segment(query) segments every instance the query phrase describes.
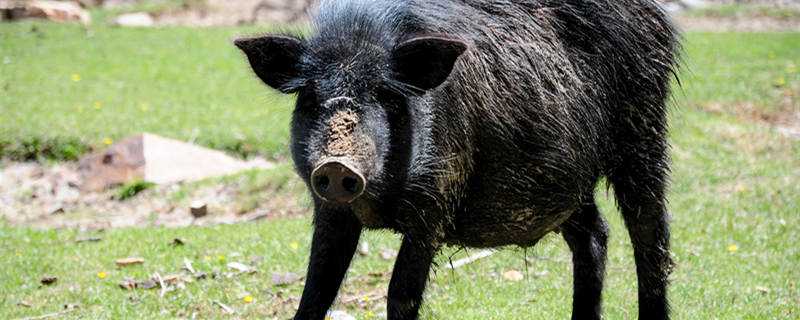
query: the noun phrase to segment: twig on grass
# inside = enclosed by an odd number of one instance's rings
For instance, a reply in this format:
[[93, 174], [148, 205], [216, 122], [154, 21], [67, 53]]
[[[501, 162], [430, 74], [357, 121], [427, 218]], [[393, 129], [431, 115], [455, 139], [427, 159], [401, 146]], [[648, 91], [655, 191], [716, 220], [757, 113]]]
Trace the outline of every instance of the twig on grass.
[[460, 259], [450, 263], [447, 267], [449, 269], [455, 269], [471, 263], [480, 259], [488, 257], [495, 253], [495, 250], [482, 250], [476, 253], [465, 258]]
[[234, 314], [235, 312], [235, 310], [231, 307], [226, 305], [219, 301], [216, 300], [212, 301], [212, 302], [222, 308], [225, 313], [230, 314]]

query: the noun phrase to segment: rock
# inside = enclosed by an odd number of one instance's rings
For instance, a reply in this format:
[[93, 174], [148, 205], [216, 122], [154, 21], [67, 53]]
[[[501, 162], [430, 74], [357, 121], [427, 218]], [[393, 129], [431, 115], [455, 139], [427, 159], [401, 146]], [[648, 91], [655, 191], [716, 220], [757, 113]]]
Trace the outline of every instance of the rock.
[[689, 9], [694, 9], [703, 8], [708, 6], [708, 3], [704, 0], [679, 0], [676, 2], [679, 2], [684, 8]]
[[707, 7], [710, 4], [705, 0], [668, 0], [664, 1], [660, 1], [658, 2], [666, 12], [674, 14], [681, 12], [685, 10], [689, 10], [703, 8]]
[[357, 319], [353, 316], [344, 311], [338, 310], [333, 310], [335, 311], [331, 311], [326, 315], [325, 319], [338, 320], [353, 320]]
[[8, 0], [0, 0], [0, 15], [11, 20], [15, 20], [29, 18], [34, 18], [45, 19], [57, 22], [65, 22], [76, 21], [86, 25], [91, 24], [91, 18], [88, 12], [80, 7], [78, 2], [64, 1], [52, 1], [38, 0], [30, 1]]
[[40, 278], [40, 283], [44, 285], [51, 285], [57, 282], [58, 280], [58, 278], [54, 276], [46, 276], [41, 279]]
[[524, 278], [524, 276], [520, 271], [514, 270], [509, 270], [503, 273], [503, 278], [509, 281], [515, 282], [520, 281]]
[[141, 0], [102, 0], [100, 4], [104, 9], [110, 9], [122, 7], [130, 7], [136, 5], [137, 2], [141, 2]]
[[48, 209], [48, 213], [51, 215], [56, 215], [65, 213], [65, 209], [61, 205], [57, 204]]
[[200, 218], [206, 216], [208, 213], [208, 207], [206, 203], [198, 201], [194, 201], [190, 206], [190, 211], [191, 215], [195, 218]]
[[135, 13], [129, 13], [118, 16], [113, 20], [113, 24], [118, 26], [131, 27], [148, 27], [152, 26], [156, 23], [153, 18], [150, 14], [143, 12], [137, 12]]
[[112, 145], [106, 150], [85, 156], [80, 161], [81, 189], [88, 191], [100, 191], [115, 186], [138, 180], [160, 184], [199, 180], [218, 176], [227, 175], [254, 168], [268, 169], [274, 165], [263, 160], [257, 160], [245, 162], [229, 156], [222, 152], [151, 134], [144, 133], [120, 141]]
[[274, 286], [286, 286], [301, 280], [303, 278], [299, 275], [291, 272], [285, 273], [272, 273], [272, 282]]
[[380, 253], [380, 257], [384, 260], [390, 260], [394, 259], [397, 255], [397, 251], [390, 249], [382, 249]]
[[361, 242], [358, 247], [358, 254], [362, 256], [366, 256], [369, 255], [369, 244], [366, 242]]

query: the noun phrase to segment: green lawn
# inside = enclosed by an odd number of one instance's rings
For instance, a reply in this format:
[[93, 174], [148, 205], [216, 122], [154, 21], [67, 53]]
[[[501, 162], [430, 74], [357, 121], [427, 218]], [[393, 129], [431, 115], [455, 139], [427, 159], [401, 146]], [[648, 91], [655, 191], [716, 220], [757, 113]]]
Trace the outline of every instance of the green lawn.
[[0, 25], [0, 140], [0, 154], [20, 158], [30, 158], [39, 155], [71, 158], [61, 150], [66, 143], [82, 146], [100, 147], [107, 139], [116, 140], [134, 133], [145, 131], [186, 140], [240, 154], [260, 153], [269, 157], [285, 156], [291, 98], [270, 92], [256, 80], [242, 56], [232, 44], [235, 35], [254, 33], [255, 29], [203, 29], [175, 28], [155, 30], [99, 27], [85, 30], [81, 27], [36, 23], [20, 23]]
[[[800, 319], [800, 250], [800, 142], [781, 135], [770, 125], [734, 109], [746, 104], [759, 114], [774, 116], [799, 111], [800, 79], [800, 34], [691, 34], [686, 35], [686, 64], [672, 117], [674, 172], [669, 204], [673, 215], [673, 250], [677, 266], [670, 291], [675, 319]], [[232, 35], [256, 31], [252, 29], [117, 29], [100, 27], [87, 32], [79, 27], [26, 23], [0, 26], [0, 72], [0, 139], [7, 139], [5, 152], [12, 155], [26, 139], [73, 139], [92, 146], [143, 130], [232, 150], [249, 150], [280, 158], [285, 156], [290, 99], [268, 93], [251, 75], [240, 55], [230, 46]], [[291, 316], [302, 283], [281, 287], [272, 286], [272, 272], [305, 272], [311, 222], [305, 217], [246, 224], [180, 229], [117, 229], [95, 234], [103, 239], [98, 242], [74, 242], [87, 235], [75, 230], [37, 231], [0, 224], [0, 318], [5, 319], [59, 312], [65, 304], [79, 304], [79, 308], [64, 315], [75, 318], [205, 318], [227, 317], [214, 300], [232, 307], [241, 318], [260, 317], [285, 319]], [[422, 317], [430, 319], [568, 319], [571, 301], [570, 252], [557, 234], [526, 250], [511, 248], [452, 272], [444, 267], [457, 248], [448, 248], [439, 258], [440, 267], [432, 279]], [[612, 200], [603, 187], [596, 194], [612, 228], [605, 299], [605, 317], [611, 320], [636, 318], [636, 283], [630, 244]], [[389, 279], [368, 274], [390, 272], [391, 262], [378, 257], [381, 248], [398, 248], [398, 238], [390, 233], [370, 232], [364, 238], [371, 248], [370, 256], [356, 258], [343, 292], [349, 303], [337, 305], [361, 318], [379, 318], [385, 301], [362, 298], [385, 289]], [[226, 271], [229, 261], [256, 265], [257, 274], [194, 281], [161, 297], [158, 290], [122, 290], [116, 285], [125, 278], [178, 273], [185, 258], [193, 261], [195, 268], [203, 272]], [[146, 260], [143, 265], [117, 269], [114, 259], [138, 255]], [[526, 271], [524, 281], [508, 282], [499, 275], [510, 269]], [[42, 286], [38, 281], [46, 275], [60, 278], [54, 285]], [[176, 236], [187, 242], [183, 247], [169, 245]], [[466, 255], [461, 250], [452, 259]]]

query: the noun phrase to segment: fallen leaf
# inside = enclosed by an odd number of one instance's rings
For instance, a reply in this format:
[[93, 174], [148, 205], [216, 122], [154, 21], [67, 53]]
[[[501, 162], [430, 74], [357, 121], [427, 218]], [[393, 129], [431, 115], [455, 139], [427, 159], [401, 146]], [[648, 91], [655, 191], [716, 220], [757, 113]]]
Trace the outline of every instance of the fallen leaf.
[[237, 262], [232, 262], [227, 264], [227, 267], [235, 270], [241, 273], [253, 273], [257, 271], [253, 268], [244, 264]]
[[146, 281], [138, 282], [137, 284], [137, 288], [144, 289], [152, 289], [157, 287], [159, 285], [153, 280], [144, 280]]
[[755, 289], [761, 293], [764, 294], [766, 294], [770, 292], [769, 288], [761, 286], [756, 286]]
[[397, 251], [390, 249], [382, 249], [380, 253], [380, 257], [384, 260], [390, 260], [394, 259], [397, 255]]
[[57, 282], [58, 280], [58, 278], [54, 276], [44, 276], [40, 281], [41, 284], [46, 285], [51, 285]]
[[121, 282], [119, 283], [119, 287], [125, 290], [132, 290], [137, 288], [138, 287], [138, 283], [134, 279], [130, 278], [126, 278]]
[[235, 310], [229, 306], [226, 305], [221, 302], [214, 300], [213, 303], [217, 305], [221, 308], [222, 308], [225, 313], [230, 314], [234, 314], [235, 312]]
[[274, 286], [285, 286], [293, 283], [298, 281], [302, 279], [302, 277], [295, 273], [289, 272], [284, 273], [272, 273], [272, 282]]
[[134, 265], [141, 264], [145, 263], [143, 258], [135, 257], [131, 257], [127, 258], [117, 259], [115, 262], [118, 267], [124, 267]]
[[171, 285], [177, 284], [178, 282], [182, 281], [182, 279], [181, 275], [177, 274], [170, 274], [172, 275], [167, 275], [162, 277], [161, 280], [165, 283]]
[[126, 290], [141, 289], [145, 289], [145, 290], [157, 288], [159, 285], [155, 280], [151, 279], [140, 281], [130, 278], [126, 278], [121, 282], [119, 283], [119, 287]]
[[15, 305], [27, 308], [31, 308], [32, 306], [33, 305], [28, 302], [24, 301], [20, 301]]
[[509, 281], [514, 281], [514, 282], [522, 280], [524, 278], [523, 274], [519, 271], [515, 270], [509, 270], [503, 273], [503, 278]]
[[82, 237], [84, 238], [79, 238], [75, 240], [76, 243], [89, 242], [98, 242], [102, 240], [100, 237]]
[[190, 273], [190, 274], [194, 274], [197, 273], [192, 264], [192, 261], [186, 258], [184, 258], [183, 261], [184, 265], [183, 269]]

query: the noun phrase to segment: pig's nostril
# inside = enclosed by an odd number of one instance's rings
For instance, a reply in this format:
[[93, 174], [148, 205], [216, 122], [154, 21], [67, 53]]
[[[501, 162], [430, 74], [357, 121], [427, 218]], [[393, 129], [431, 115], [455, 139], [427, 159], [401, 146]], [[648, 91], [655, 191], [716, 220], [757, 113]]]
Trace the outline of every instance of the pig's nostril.
[[342, 181], [342, 185], [346, 191], [347, 191], [351, 193], [356, 193], [358, 190], [358, 182], [356, 178], [352, 177], [344, 177]]
[[315, 180], [315, 184], [318, 191], [323, 192], [327, 191], [328, 188], [330, 184], [330, 179], [326, 176], [317, 176]]

